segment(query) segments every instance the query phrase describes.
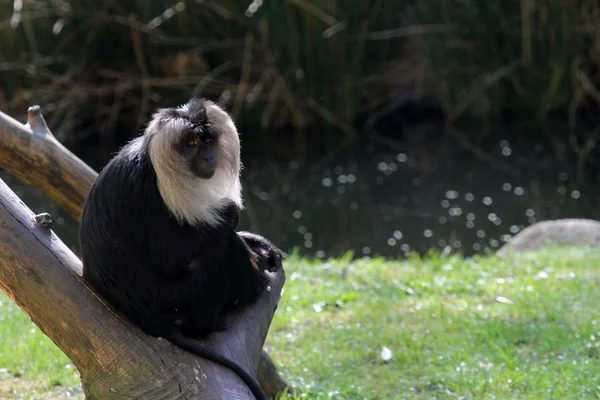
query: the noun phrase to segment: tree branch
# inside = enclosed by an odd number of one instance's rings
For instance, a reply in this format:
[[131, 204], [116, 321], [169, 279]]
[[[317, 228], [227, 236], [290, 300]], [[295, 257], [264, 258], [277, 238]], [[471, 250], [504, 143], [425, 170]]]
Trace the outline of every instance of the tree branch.
[[88, 191], [98, 174], [61, 144], [49, 130], [38, 106], [33, 106], [28, 109], [28, 120], [26, 125], [22, 124], [4, 113], [0, 112], [0, 166], [13, 174], [21, 181], [26, 184], [39, 189], [43, 194], [54, 201], [78, 221], [80, 221], [82, 207]]

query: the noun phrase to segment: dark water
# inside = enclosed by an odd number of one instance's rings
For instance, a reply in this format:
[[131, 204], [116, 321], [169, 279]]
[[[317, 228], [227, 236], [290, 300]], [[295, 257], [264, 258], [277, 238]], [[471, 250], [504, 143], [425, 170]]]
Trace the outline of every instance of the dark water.
[[[433, 146], [396, 144], [396, 149], [367, 140], [310, 135], [291, 142], [284, 138], [274, 144], [272, 139], [263, 139], [259, 134], [245, 133], [243, 151], [245, 168], [243, 174], [246, 209], [241, 218], [241, 227], [267, 236], [288, 252], [297, 247], [301, 254], [320, 257], [337, 256], [351, 250], [357, 255], [402, 257], [410, 251], [425, 252], [432, 248], [469, 254], [494, 251], [512, 235], [538, 220], [573, 217], [600, 218], [600, 208], [597, 201], [599, 176], [593, 164], [576, 149], [577, 136], [568, 134], [566, 125], [550, 124], [547, 132], [536, 126], [537, 134], [532, 134], [530, 126], [521, 123], [519, 128], [488, 133], [475, 148], [458, 140], [446, 140]], [[77, 224], [72, 218], [36, 191], [21, 184], [5, 171], [0, 175], [34, 212], [50, 211], [54, 220], [53, 229], [73, 250], [77, 252]], [[465, 132], [470, 139], [478, 137]]]

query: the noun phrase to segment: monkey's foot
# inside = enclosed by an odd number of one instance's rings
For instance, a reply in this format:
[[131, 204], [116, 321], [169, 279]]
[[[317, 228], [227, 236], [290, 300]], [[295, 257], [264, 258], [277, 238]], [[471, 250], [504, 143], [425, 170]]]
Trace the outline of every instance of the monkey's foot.
[[237, 232], [244, 240], [253, 253], [257, 255], [259, 268], [273, 272], [274, 272], [282, 268], [283, 252], [276, 247], [265, 238], [259, 235], [248, 232]]
[[259, 247], [252, 249], [259, 257], [261, 267], [271, 272], [274, 272], [282, 268], [282, 262], [283, 256], [282, 252], [278, 249], [261, 247]]

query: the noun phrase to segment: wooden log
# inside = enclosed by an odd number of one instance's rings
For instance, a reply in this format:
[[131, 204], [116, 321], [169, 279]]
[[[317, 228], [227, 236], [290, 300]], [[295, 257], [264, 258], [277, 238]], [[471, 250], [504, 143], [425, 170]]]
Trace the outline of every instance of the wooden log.
[[[48, 128], [38, 106], [31, 106], [28, 111], [28, 122], [24, 125], [0, 111], [0, 167], [6, 169], [24, 183], [36, 188], [58, 204], [78, 221], [80, 221], [82, 206], [88, 191], [97, 176], [97, 172], [88, 166], [57, 141]], [[286, 381], [279, 376], [273, 363], [267, 353], [259, 350], [264, 342], [264, 337], [257, 341], [260, 359], [258, 375], [260, 384], [268, 397], [285, 390], [292, 391]], [[224, 346], [228, 337], [222, 337], [220, 342], [224, 349], [228, 349], [225, 355], [232, 355], [231, 350], [237, 347]], [[241, 316], [236, 322], [242, 325], [249, 322]], [[25, 309], [35, 322], [34, 315]], [[283, 284], [283, 271], [280, 278]], [[278, 288], [275, 281], [273, 289]], [[231, 335], [236, 331], [228, 330]], [[256, 305], [251, 311], [255, 312]], [[276, 290], [278, 296], [280, 288]], [[238, 355], [244, 357], [243, 352]]]

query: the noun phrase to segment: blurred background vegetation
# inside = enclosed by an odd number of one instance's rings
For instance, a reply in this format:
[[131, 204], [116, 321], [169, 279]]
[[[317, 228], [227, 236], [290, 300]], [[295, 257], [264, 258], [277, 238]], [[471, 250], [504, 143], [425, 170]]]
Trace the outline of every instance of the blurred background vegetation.
[[[434, 241], [416, 247], [446, 246], [468, 241], [470, 250], [477, 251], [539, 218], [598, 215], [600, 211], [582, 187], [593, 193], [598, 179], [597, 117], [600, 103], [600, 0], [280, 0], [276, 1], [202, 0], [187, 1], [93, 0], [16, 0], [0, 4], [0, 110], [22, 120], [29, 105], [40, 104], [55, 136], [93, 167], [99, 170], [122, 144], [139, 133], [156, 107], [178, 105], [194, 95], [215, 99], [230, 111], [241, 128], [247, 164], [249, 226], [279, 237], [285, 243], [340, 252], [348, 248], [369, 253], [374, 235], [384, 253], [412, 236], [392, 225], [414, 225], [413, 244], [393, 253], [403, 253], [425, 239]], [[515, 221], [499, 223], [484, 210], [493, 235], [478, 232], [464, 202], [472, 196], [486, 209], [490, 193], [501, 188], [519, 198], [492, 203], [505, 208]], [[312, 219], [289, 228], [298, 238], [281, 226], [293, 216], [293, 220]], [[253, 209], [252, 196], [266, 204]], [[360, 210], [361, 218], [348, 217], [348, 212]], [[326, 226], [310, 228], [324, 220]]]
[[212, 97], [228, 107], [242, 126], [255, 126], [272, 131], [286, 126], [296, 129], [331, 127], [354, 130], [409, 103], [434, 102], [451, 121], [461, 117], [494, 117], [508, 112], [543, 117], [554, 111], [571, 115], [600, 101], [599, 83], [600, 49], [599, 1], [591, 0], [559, 1], [453, 0], [420, 1], [350, 0], [214, 1], [54, 0], [20, 1], [4, 2], [0, 9], [0, 69], [1, 73], [0, 108], [19, 115], [33, 102], [43, 104], [61, 140], [76, 141], [98, 139], [106, 147], [123, 140], [122, 134], [142, 128], [153, 108], [181, 103], [192, 95]]

